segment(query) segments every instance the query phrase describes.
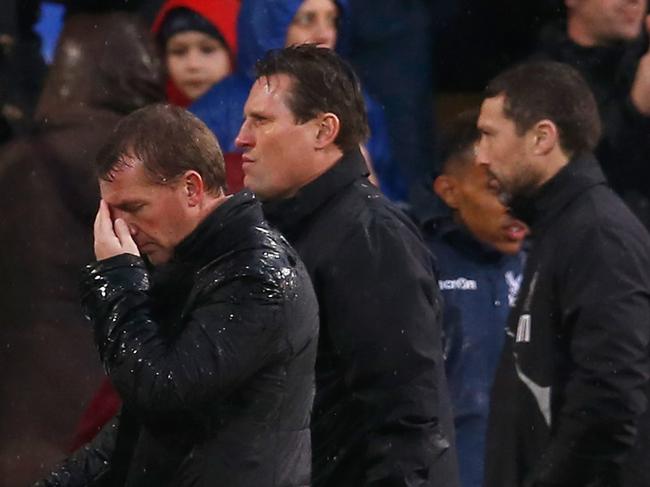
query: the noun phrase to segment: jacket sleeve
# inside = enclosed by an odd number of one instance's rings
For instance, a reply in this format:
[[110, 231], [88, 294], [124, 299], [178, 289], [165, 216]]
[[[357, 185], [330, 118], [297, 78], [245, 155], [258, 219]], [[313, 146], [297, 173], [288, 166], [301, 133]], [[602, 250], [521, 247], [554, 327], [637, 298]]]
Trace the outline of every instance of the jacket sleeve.
[[563, 334], [569, 337], [570, 373], [565, 388], [563, 406], [552, 420], [554, 433], [550, 444], [525, 485], [589, 486], [594, 485], [610, 485], [608, 479], [617, 473], [618, 468], [636, 441], [638, 419], [648, 406], [644, 390], [650, 378], [650, 358], [647, 353], [650, 340], [650, 261], [644, 242], [617, 229], [605, 228], [588, 232], [582, 241], [575, 243], [577, 251], [568, 261], [566, 273], [558, 279]]
[[[440, 311], [440, 295], [432, 275], [430, 255], [414, 230], [378, 216], [365, 228], [357, 228], [345, 239], [346, 247], [355, 251], [339, 253], [336, 266], [330, 266], [327, 286], [323, 286], [320, 298], [322, 313], [327, 315], [330, 338], [343, 364], [346, 387], [369, 428], [364, 457], [358, 460], [364, 464], [365, 486], [425, 486], [436, 476], [439, 461], [453, 454], [449, 437], [444, 435], [441, 426], [440, 399], [448, 401], [441, 348]], [[441, 485], [452, 487], [457, 485], [453, 478], [443, 476]]]
[[102, 480], [110, 477], [111, 467], [111, 458], [115, 449], [119, 422], [119, 416], [107, 423], [104, 427], [95, 437], [93, 441], [79, 449], [57, 467], [44, 479], [35, 483], [33, 487], [76, 487], [99, 486], [103, 485]]
[[254, 275], [210, 279], [190, 310], [186, 311], [179, 332], [172, 335], [165, 333], [152, 317], [149, 293], [149, 277], [142, 259], [127, 253], [89, 265], [82, 285], [84, 306], [89, 317], [94, 321], [96, 342], [105, 368], [125, 404], [135, 413], [147, 416], [192, 413], [217, 401], [267, 363], [284, 344], [279, 338], [283, 297], [280, 290]]

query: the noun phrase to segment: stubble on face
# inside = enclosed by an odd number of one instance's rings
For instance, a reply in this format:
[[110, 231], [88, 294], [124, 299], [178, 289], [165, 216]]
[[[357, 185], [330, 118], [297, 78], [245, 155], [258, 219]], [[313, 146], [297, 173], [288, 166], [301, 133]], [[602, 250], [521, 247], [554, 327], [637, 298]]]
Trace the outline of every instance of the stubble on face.
[[506, 116], [504, 110], [505, 98], [503, 94], [499, 96], [485, 99], [482, 105], [477, 125], [481, 135], [477, 149], [477, 163], [487, 166], [488, 174], [496, 180], [502, 189], [499, 198], [503, 204], [508, 205], [513, 197], [529, 195], [536, 190], [542, 177], [540, 169], [531, 161], [527, 152], [527, 135], [518, 133], [517, 128], [513, 120]]

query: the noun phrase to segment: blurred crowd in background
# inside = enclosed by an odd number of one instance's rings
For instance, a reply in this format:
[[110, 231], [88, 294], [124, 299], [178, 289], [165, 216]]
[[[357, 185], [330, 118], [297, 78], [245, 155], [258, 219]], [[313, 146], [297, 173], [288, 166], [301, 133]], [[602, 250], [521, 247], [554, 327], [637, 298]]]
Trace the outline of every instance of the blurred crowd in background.
[[[337, 50], [356, 70], [363, 85], [372, 133], [363, 150], [373, 177], [385, 195], [426, 225], [437, 217], [443, 191], [434, 191], [433, 178], [446, 171], [443, 162], [476, 139], [474, 132], [453, 147], [443, 134], [460, 112], [478, 108], [486, 82], [505, 68], [532, 57], [564, 61], [577, 67], [594, 91], [606, 129], [597, 153], [611, 184], [647, 227], [650, 223], [650, 67], [646, 0], [625, 0], [642, 14], [625, 14], [620, 31], [608, 32], [617, 19], [605, 20], [597, 40], [578, 42], [567, 29], [567, 10], [608, 2], [589, 0], [546, 0], [535, 2], [508, 0], [84, 0], [75, 1], [1, 0], [0, 5], [0, 293], [0, 486], [26, 485], [83, 442], [118, 408], [119, 402], [106, 382], [77, 300], [78, 269], [93, 259], [92, 224], [100, 196], [90, 162], [119, 118], [147, 104], [166, 101], [190, 109], [216, 133], [224, 152], [230, 191], [242, 188], [241, 162], [235, 142], [247, 94], [253, 82], [252, 65], [266, 50], [308, 41]], [[504, 306], [491, 295], [483, 296], [496, 331], [502, 329], [521, 274], [523, 225], [509, 220], [514, 248], [498, 249], [509, 258], [488, 261], [485, 276], [508, 274], [511, 285], [499, 287]], [[489, 360], [464, 366], [482, 371], [480, 377], [449, 365], [451, 395], [461, 404], [467, 387], [482, 391], [479, 408], [484, 416], [489, 388], [502, 339], [487, 337], [479, 347], [489, 351]], [[454, 271], [443, 266], [463, 265], [450, 254], [438, 269], [442, 292], [459, 290]], [[482, 422], [457, 443], [462, 464], [462, 447], [471, 450], [484, 434]], [[462, 469], [464, 487], [480, 485], [481, 466]], [[446, 347], [450, 360], [462, 352]], [[430, 244], [440, 257], [446, 250]]]

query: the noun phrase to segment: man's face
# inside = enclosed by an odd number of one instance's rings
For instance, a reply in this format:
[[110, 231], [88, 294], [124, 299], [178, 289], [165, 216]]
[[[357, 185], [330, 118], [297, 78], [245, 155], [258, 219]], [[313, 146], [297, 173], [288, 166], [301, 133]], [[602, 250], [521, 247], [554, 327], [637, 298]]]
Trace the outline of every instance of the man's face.
[[473, 160], [466, 162], [458, 169], [447, 176], [453, 186], [453, 199], [446, 202], [454, 208], [457, 217], [460, 221], [476, 238], [506, 254], [515, 254], [520, 250], [528, 230], [525, 224], [511, 216], [507, 209], [499, 200], [500, 187], [496, 181], [488, 172], [485, 166], [475, 164]]
[[481, 136], [477, 147], [476, 160], [478, 164], [487, 166], [488, 173], [495, 178], [503, 191], [502, 198], [506, 202], [510, 197], [524, 194], [528, 194], [541, 185], [544, 179], [544, 175], [538, 166], [529, 158], [530, 132], [521, 135], [517, 134], [514, 122], [506, 117], [503, 112], [504, 96], [499, 96], [485, 99], [482, 105], [477, 125]]
[[264, 200], [288, 198], [292, 196], [305, 184], [317, 176], [311, 163], [315, 149], [313, 144], [319, 130], [319, 120], [316, 118], [301, 124], [297, 123], [286, 101], [294, 81], [286, 74], [278, 74], [260, 78], [254, 83], [244, 108], [244, 121], [236, 140], [236, 145], [243, 150], [244, 185]]
[[570, 22], [575, 22], [579, 23], [584, 34], [589, 41], [585, 43], [592, 45], [605, 45], [618, 41], [631, 41], [640, 35], [647, 9], [647, 0], [566, 0]]
[[337, 40], [337, 26], [338, 8], [332, 0], [305, 0], [301, 5], [288, 28], [285, 46], [299, 45], [309, 43], [316, 44], [320, 47], [325, 47], [331, 49], [335, 47]]
[[131, 158], [130, 162], [116, 171], [113, 181], [100, 180], [101, 197], [109, 206], [113, 220], [120, 218], [124, 219], [128, 226], [141, 254], [146, 255], [153, 265], [165, 264], [173, 255], [174, 249], [195, 227], [187, 211], [186, 192], [183, 184], [158, 185], [151, 182], [146, 176], [144, 168], [139, 160]]

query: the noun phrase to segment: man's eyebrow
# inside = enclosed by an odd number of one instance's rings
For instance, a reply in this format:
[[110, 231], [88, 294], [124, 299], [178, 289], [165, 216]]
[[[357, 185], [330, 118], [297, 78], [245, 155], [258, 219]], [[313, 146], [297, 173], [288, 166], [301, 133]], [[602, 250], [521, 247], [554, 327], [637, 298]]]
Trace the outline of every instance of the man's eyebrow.
[[115, 204], [111, 204], [110, 206], [124, 211], [127, 211], [141, 205], [145, 203], [143, 200], [134, 199], [132, 200], [124, 200], [119, 202]]
[[266, 119], [269, 117], [263, 113], [259, 111], [251, 111], [247, 113], [247, 116], [254, 119]]

